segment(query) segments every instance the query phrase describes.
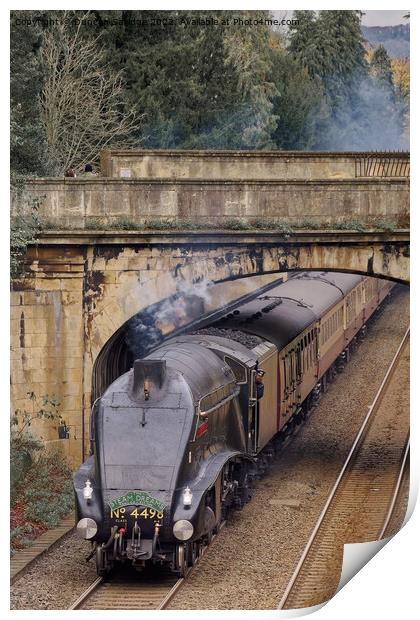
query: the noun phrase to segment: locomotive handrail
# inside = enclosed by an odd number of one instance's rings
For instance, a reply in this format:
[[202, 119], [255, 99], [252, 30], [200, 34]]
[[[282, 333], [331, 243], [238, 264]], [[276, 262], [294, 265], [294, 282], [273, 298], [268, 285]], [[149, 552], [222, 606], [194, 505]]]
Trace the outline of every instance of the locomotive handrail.
[[238, 396], [240, 391], [239, 388], [235, 388], [237, 389], [231, 394], [217, 403], [209, 409], [202, 411], [198, 407], [198, 412], [200, 417], [206, 417], [211, 413], [237, 396]]

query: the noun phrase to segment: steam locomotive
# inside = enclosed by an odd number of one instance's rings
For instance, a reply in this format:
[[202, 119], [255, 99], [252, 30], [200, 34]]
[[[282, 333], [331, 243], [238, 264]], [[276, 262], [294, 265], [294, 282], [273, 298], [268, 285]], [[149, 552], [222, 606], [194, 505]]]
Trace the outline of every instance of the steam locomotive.
[[[166, 565], [182, 576], [218, 531], [231, 509], [239, 509], [250, 499], [252, 483], [267, 470], [285, 431], [304, 420], [332, 373], [342, 368], [349, 354], [349, 347], [356, 335], [363, 334], [367, 321], [391, 290], [391, 282], [344, 273], [301, 272], [293, 274], [288, 280], [224, 316], [208, 328], [168, 339], [144, 358], [135, 360], [133, 368], [113, 382], [93, 407], [91, 419], [92, 454], [74, 475], [77, 515], [77, 531], [81, 537], [92, 542], [98, 575], [106, 574], [118, 562], [131, 562], [138, 570], [152, 563]], [[263, 395], [257, 392], [256, 374], [265, 371]]]

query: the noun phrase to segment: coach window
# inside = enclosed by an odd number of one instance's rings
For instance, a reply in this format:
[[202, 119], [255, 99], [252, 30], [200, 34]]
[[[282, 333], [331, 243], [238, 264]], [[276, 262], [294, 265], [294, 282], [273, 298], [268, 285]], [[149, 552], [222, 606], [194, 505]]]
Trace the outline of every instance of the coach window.
[[291, 353], [291, 380], [292, 388], [293, 390], [296, 380], [296, 352], [294, 348]]
[[294, 362], [295, 358], [294, 351], [291, 351], [289, 355], [289, 362], [290, 380], [289, 384], [291, 389], [293, 390], [294, 382], [294, 373], [295, 375], [294, 368]]
[[308, 342], [307, 350], [307, 361], [308, 367], [309, 369], [311, 365], [310, 348], [310, 335], [308, 332], [307, 339], [307, 344]]
[[292, 385], [292, 355], [290, 351], [289, 351], [287, 359], [288, 380], [288, 388], [289, 392], [290, 392]]
[[312, 344], [311, 346], [312, 350], [313, 360], [313, 364], [317, 363], [316, 362], [316, 345], [315, 334], [313, 331]]
[[300, 380], [302, 376], [304, 370], [304, 366], [303, 351], [304, 351], [303, 346], [303, 337], [298, 346], [298, 379]]
[[286, 399], [288, 390], [287, 389], [287, 369], [286, 362], [287, 358], [285, 356], [283, 359], [284, 383], [284, 396]]

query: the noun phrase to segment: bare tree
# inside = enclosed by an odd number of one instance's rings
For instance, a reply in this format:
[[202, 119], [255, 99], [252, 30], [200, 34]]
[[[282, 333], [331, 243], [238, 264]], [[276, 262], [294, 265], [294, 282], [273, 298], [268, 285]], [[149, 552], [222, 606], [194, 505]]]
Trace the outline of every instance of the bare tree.
[[100, 150], [107, 146], [127, 147], [133, 144], [133, 134], [139, 129], [142, 117], [135, 106], [129, 107], [123, 104], [123, 95], [124, 85], [121, 73], [114, 70], [105, 58], [105, 51], [100, 42], [100, 36], [95, 38], [86, 38], [82, 36], [82, 27], [88, 13], [74, 21], [69, 13], [65, 11], [59, 24], [45, 33], [41, 51], [45, 74], [45, 81], [41, 96], [42, 118], [46, 134], [50, 158], [63, 171], [69, 168], [81, 169], [86, 163], [98, 160]]

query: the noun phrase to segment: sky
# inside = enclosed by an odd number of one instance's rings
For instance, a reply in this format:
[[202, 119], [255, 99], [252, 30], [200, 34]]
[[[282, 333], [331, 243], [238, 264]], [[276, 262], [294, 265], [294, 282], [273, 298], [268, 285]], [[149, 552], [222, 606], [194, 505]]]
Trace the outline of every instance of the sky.
[[[395, 10], [364, 10], [362, 9], [365, 14], [362, 19], [362, 24], [366, 26], [390, 26], [404, 23], [406, 24], [410, 22], [402, 17], [410, 11], [408, 9], [399, 11]], [[289, 10], [281, 11], [271, 11], [282, 16], [286, 13], [288, 18], [290, 18], [293, 12]]]
[[367, 13], [362, 17], [362, 24], [366, 26], [388, 26], [395, 25], [403, 23], [408, 23], [410, 22], [402, 17], [410, 11], [406, 10], [399, 11], [395, 10], [368, 10], [363, 12]]

